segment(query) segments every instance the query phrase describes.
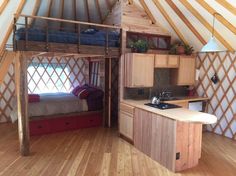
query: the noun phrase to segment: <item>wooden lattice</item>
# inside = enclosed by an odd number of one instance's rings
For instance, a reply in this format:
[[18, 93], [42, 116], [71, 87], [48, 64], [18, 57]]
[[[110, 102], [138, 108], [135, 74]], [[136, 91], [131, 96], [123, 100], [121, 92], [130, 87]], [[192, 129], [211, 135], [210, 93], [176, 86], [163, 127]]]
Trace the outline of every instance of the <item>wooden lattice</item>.
[[88, 60], [84, 59], [80, 59], [71, 57], [33, 57], [29, 60], [28, 75], [28, 85], [29, 85], [28, 89], [29, 93], [33, 93], [54, 92], [70, 92], [74, 87], [78, 85], [82, 85], [88, 83], [87, 76], [89, 74], [87, 69], [88, 65]]
[[[221, 135], [226, 136], [233, 139], [236, 139], [236, 53], [224, 52], [219, 53], [209, 54], [203, 53], [199, 53], [197, 59], [197, 66], [200, 71], [200, 75], [199, 82], [197, 87], [197, 91], [198, 95], [203, 96], [209, 96], [210, 100], [207, 106], [207, 112], [216, 115], [218, 119], [217, 123], [212, 125], [208, 125], [207, 128], [208, 130]], [[219, 77], [219, 81], [216, 85], [211, 81], [211, 77], [216, 73]]]
[[12, 63], [9, 67], [9, 69], [6, 75], [5, 75], [3, 83], [0, 86], [0, 123], [6, 122], [10, 121], [10, 112], [12, 111], [13, 107], [13, 100], [15, 93], [15, 84], [14, 67], [14, 63]]

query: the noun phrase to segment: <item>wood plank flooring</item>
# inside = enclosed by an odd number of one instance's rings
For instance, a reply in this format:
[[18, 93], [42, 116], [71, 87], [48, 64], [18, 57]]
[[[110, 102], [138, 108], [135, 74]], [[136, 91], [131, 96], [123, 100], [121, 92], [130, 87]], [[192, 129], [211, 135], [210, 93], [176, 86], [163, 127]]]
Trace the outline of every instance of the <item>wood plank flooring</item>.
[[196, 176], [236, 176], [236, 142], [226, 138], [209, 133], [204, 133], [203, 138], [203, 147], [202, 156], [198, 166], [188, 170], [176, 174], [171, 172], [140, 152], [131, 145], [118, 137], [116, 129], [92, 128], [41, 136], [31, 137], [31, 156], [22, 158], [19, 154], [19, 146], [16, 125], [8, 124], [0, 124], [0, 176], [50, 176], [91, 176], [95, 175], [124, 176], [160, 176], [173, 175]]

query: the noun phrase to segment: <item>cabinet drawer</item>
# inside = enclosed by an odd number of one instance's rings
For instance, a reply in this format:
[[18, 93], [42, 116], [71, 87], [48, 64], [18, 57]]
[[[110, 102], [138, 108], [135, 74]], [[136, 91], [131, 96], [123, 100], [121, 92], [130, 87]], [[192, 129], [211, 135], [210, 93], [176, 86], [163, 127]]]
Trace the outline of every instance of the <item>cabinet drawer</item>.
[[168, 67], [171, 68], [178, 68], [179, 66], [179, 56], [175, 55], [169, 55], [168, 60]]
[[133, 140], [133, 116], [132, 116], [125, 112], [121, 111], [120, 110], [119, 126], [119, 132], [126, 137], [132, 140]]
[[30, 135], [37, 135], [46, 134], [51, 132], [50, 125], [48, 122], [48, 121], [41, 120], [39, 121], [30, 121], [29, 126], [30, 131]]
[[168, 67], [168, 55], [162, 55], [158, 54], [156, 55], [155, 56], [155, 68], [163, 68]]
[[124, 103], [120, 103], [120, 110], [131, 114], [132, 116], [134, 112], [134, 107], [131, 106]]

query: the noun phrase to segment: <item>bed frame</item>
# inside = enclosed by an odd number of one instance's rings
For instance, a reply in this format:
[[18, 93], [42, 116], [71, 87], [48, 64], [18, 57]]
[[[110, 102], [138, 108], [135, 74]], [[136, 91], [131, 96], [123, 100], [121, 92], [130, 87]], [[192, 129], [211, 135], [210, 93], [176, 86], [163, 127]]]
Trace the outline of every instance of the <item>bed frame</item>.
[[93, 127], [102, 126], [103, 115], [103, 111], [89, 111], [87, 112], [75, 113], [56, 115], [54, 115], [42, 117], [34, 117], [30, 119], [29, 124], [30, 134], [31, 136], [38, 135], [48, 134], [52, 133], [78, 129], [85, 128]]
[[[18, 15], [14, 17], [13, 44], [14, 51], [28, 51], [49, 52], [72, 53], [89, 54], [93, 54], [102, 55], [110, 57], [119, 57], [121, 54], [121, 46], [117, 47], [109, 47], [108, 43], [111, 41], [109, 38], [108, 32], [113, 30], [118, 31], [122, 35], [122, 27], [92, 23], [84, 22], [54, 18], [51, 18], [39, 16], [31, 16], [21, 14], [23, 15]], [[56, 28], [51, 28], [47, 25], [50, 23], [54, 23], [74, 25], [75, 26], [75, 30], [78, 35], [78, 44], [60, 43], [48, 42], [48, 31], [51, 29], [60, 31], [65, 29], [61, 28], [62, 27]], [[91, 27], [106, 31], [105, 46], [82, 45], [80, 43], [80, 36], [82, 28], [87, 28]], [[39, 20], [47, 24], [43, 29], [46, 31], [46, 42], [29, 41], [28, 36], [28, 30], [32, 25], [32, 21]], [[25, 40], [16, 40], [16, 32], [19, 27], [25, 27]], [[120, 35], [120, 46], [122, 43]], [[19, 21], [24, 21], [23, 23], [17, 22]], [[39, 26], [33, 25], [39, 27]]]

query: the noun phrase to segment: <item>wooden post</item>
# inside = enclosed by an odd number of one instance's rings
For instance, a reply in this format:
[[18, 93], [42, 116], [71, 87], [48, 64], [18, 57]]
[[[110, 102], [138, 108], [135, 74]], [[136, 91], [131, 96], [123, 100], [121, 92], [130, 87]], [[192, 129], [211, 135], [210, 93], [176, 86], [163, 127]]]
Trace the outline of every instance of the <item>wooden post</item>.
[[25, 58], [23, 53], [21, 52], [16, 54], [15, 66], [16, 84], [17, 103], [18, 123], [18, 128], [20, 147], [20, 152], [22, 156], [27, 156], [30, 154], [29, 143], [29, 128], [28, 109], [28, 97], [27, 78], [27, 58]]

